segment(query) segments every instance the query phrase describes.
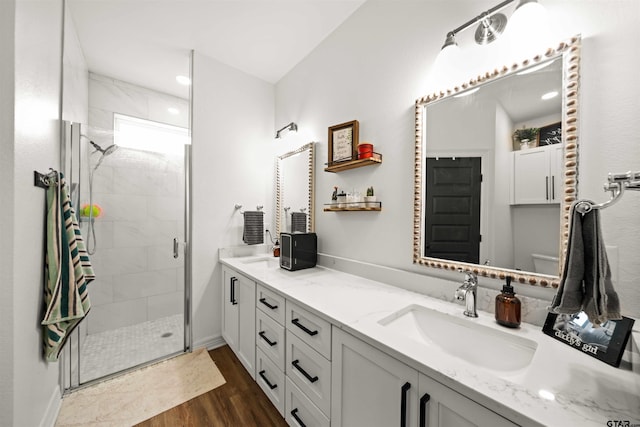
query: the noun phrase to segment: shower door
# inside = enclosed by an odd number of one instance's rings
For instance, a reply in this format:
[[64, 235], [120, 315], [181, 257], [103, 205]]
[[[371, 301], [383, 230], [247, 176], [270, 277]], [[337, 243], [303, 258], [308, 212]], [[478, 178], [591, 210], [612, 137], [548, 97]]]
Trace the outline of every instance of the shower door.
[[64, 388], [73, 388], [142, 365], [181, 353], [189, 349], [189, 314], [185, 308], [185, 230], [187, 186], [186, 176], [189, 160], [188, 130], [179, 127], [126, 116], [114, 113], [113, 129], [82, 128], [78, 145], [81, 166], [75, 176], [75, 197], [81, 229], [97, 279], [89, 284], [90, 311], [75, 332], [76, 343], [68, 346], [69, 362], [65, 364], [69, 377]]

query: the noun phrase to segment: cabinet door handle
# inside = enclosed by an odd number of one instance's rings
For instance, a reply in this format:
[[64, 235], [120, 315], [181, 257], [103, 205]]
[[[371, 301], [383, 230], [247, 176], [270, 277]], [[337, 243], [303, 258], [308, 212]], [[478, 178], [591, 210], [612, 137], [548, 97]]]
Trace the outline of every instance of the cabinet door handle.
[[552, 200], [555, 200], [555, 176], [552, 176], [552, 182], [551, 186], [552, 190]]
[[292, 319], [292, 323], [301, 329], [309, 335], [312, 336], [319, 334], [317, 330], [312, 331], [300, 323], [298, 318], [294, 319]]
[[179, 255], [179, 245], [178, 238], [174, 238], [173, 241], [173, 255], [174, 259], [177, 259]]
[[232, 305], [237, 305], [237, 301], [235, 297], [235, 284], [237, 280], [237, 278], [235, 277], [231, 277], [230, 282], [230, 301]]
[[265, 332], [260, 330], [259, 335], [263, 340], [269, 344], [269, 346], [273, 346], [277, 345], [277, 342], [275, 341], [271, 341], [265, 336]]
[[292, 362], [292, 366], [296, 368], [304, 377], [312, 383], [313, 383], [319, 380], [318, 376], [313, 376], [313, 377], [302, 368], [299, 364], [299, 360], [297, 359]]
[[297, 414], [298, 412], [298, 408], [295, 408], [290, 412], [292, 416], [299, 425], [301, 427], [306, 427], [306, 426], [298, 416]]
[[278, 307], [277, 305], [273, 305], [269, 304], [266, 300], [266, 298], [260, 298], [259, 301], [270, 309], [273, 310], [277, 309]]
[[545, 178], [546, 196], [546, 200], [549, 200], [549, 178], [547, 175]]
[[277, 384], [273, 384], [268, 380], [264, 374], [265, 374], [265, 370], [263, 370], [259, 372], [260, 377], [264, 380], [268, 387], [272, 390], [276, 388], [277, 388]]
[[400, 427], [407, 427], [407, 394], [412, 385], [408, 381], [401, 388], [401, 414]]
[[426, 406], [427, 404], [430, 400], [430, 396], [427, 392], [421, 397], [420, 402], [420, 412], [419, 427], [426, 427]]

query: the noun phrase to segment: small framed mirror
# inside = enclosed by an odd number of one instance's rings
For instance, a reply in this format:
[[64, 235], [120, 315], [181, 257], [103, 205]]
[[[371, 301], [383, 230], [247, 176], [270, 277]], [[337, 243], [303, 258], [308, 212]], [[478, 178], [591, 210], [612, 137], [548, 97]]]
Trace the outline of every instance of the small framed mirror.
[[569, 209], [577, 194], [578, 120], [580, 37], [576, 37], [526, 61], [490, 71], [458, 86], [416, 100], [413, 262], [433, 268], [470, 271], [483, 276], [502, 279], [510, 275], [516, 282], [558, 287], [567, 242]]
[[311, 142], [278, 157], [276, 164], [276, 231], [278, 236], [283, 232], [314, 232], [314, 143]]

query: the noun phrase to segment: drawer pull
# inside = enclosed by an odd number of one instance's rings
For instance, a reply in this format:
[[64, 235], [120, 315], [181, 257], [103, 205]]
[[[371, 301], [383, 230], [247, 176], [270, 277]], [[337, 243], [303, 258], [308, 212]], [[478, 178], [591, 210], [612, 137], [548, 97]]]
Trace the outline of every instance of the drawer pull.
[[426, 406], [430, 399], [430, 394], [426, 393], [421, 397], [420, 402], [420, 410], [419, 427], [426, 427]]
[[318, 331], [317, 330], [313, 331], [309, 329], [300, 323], [298, 318], [294, 318], [296, 319], [292, 319], [292, 323], [301, 329], [306, 333], [311, 336], [317, 335], [318, 333]]
[[277, 342], [275, 341], [271, 341], [265, 336], [265, 332], [260, 330], [259, 335], [263, 340], [269, 344], [269, 346], [273, 346], [277, 345]]
[[270, 309], [273, 310], [277, 309], [278, 307], [278, 305], [273, 305], [269, 304], [266, 300], [266, 298], [262, 297], [264, 298], [260, 298], [259, 301]]
[[298, 416], [297, 414], [298, 412], [298, 408], [295, 408], [290, 412], [292, 416], [299, 425], [301, 427], [306, 427], [306, 426]]
[[318, 376], [313, 376], [313, 377], [304, 370], [299, 364], [299, 360], [297, 359], [292, 362], [293, 367], [295, 367], [303, 376], [312, 383], [313, 383], [319, 380]]
[[277, 388], [277, 384], [271, 384], [271, 383], [266, 377], [264, 374], [265, 374], [265, 370], [263, 370], [259, 372], [259, 374], [260, 376], [271, 390]]
[[401, 391], [401, 414], [400, 426], [402, 427], [406, 427], [407, 425], [407, 393], [411, 387], [411, 383], [407, 382], [402, 386]]

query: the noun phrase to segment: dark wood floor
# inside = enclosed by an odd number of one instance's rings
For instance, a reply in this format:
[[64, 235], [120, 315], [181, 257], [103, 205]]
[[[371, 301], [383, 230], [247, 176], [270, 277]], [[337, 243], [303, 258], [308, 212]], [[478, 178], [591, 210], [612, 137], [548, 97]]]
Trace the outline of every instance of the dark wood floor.
[[225, 384], [141, 423], [136, 426], [141, 427], [191, 427], [240, 426], [244, 427], [255, 426], [266, 427], [287, 425], [279, 413], [232, 352], [227, 345], [208, 352], [226, 380]]

